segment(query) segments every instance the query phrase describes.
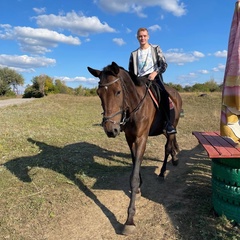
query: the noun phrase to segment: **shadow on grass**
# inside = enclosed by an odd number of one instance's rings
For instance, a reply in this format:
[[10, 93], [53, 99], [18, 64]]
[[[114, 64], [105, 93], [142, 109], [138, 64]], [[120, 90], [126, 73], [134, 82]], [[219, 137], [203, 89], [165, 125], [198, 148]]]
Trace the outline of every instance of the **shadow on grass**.
[[[84, 142], [68, 145], [63, 148], [49, 145], [29, 138], [28, 141], [39, 147], [40, 151], [38, 155], [27, 157], [18, 158], [10, 161], [4, 164], [6, 168], [23, 182], [32, 182], [29, 172], [32, 168], [37, 167], [49, 169], [64, 175], [70, 180], [88, 197], [93, 200], [98, 207], [99, 207], [109, 220], [114, 228], [116, 233], [120, 234], [122, 226], [117, 220], [114, 214], [100, 202], [96, 195], [91, 190], [81, 179], [81, 175], [87, 175], [85, 176], [96, 178], [97, 180], [96, 188], [107, 189], [111, 189], [111, 183], [110, 179], [114, 180], [114, 176], [122, 173], [131, 171], [131, 165], [127, 162], [115, 159], [116, 157], [123, 158], [129, 158], [131, 154], [125, 154], [108, 151], [96, 145]], [[115, 161], [126, 166], [115, 166], [111, 167], [97, 163], [94, 159], [94, 157], [99, 157], [111, 161]], [[118, 187], [116, 184], [114, 189], [122, 189], [122, 187], [119, 183]]]
[[[120, 235], [122, 228], [122, 224], [118, 222], [115, 215], [103, 204], [99, 200], [92, 190], [78, 176], [80, 174], [97, 179], [92, 189], [117, 190], [121, 190], [128, 194], [129, 190], [129, 178], [131, 170], [131, 163], [130, 154], [118, 153], [104, 149], [96, 145], [84, 142], [68, 145], [63, 148], [52, 146], [29, 138], [28, 141], [38, 146], [40, 150], [39, 154], [34, 156], [18, 158], [10, 161], [5, 164], [6, 168], [23, 182], [32, 182], [28, 172], [30, 168], [37, 167], [49, 169], [64, 175], [70, 180], [89, 198], [93, 200], [110, 221], [116, 233]], [[142, 167], [142, 175], [144, 183], [142, 187], [142, 196], [150, 200], [163, 205], [180, 235], [185, 239], [192, 239], [193, 235], [195, 239], [203, 239], [201, 234], [197, 238], [196, 233], [203, 231], [211, 209], [211, 178], [210, 169], [211, 161], [202, 154], [203, 150], [198, 147], [188, 151], [184, 150], [180, 152], [178, 156], [180, 161], [179, 167], [172, 166], [172, 163], [168, 164], [169, 172], [163, 184], [159, 182], [157, 176], [154, 172], [159, 166], [146, 166]], [[112, 164], [105, 165], [95, 161], [95, 157], [102, 158]], [[215, 231], [214, 226], [208, 225], [207, 234], [208, 235]], [[148, 159], [151, 161], [159, 161], [155, 159]]]

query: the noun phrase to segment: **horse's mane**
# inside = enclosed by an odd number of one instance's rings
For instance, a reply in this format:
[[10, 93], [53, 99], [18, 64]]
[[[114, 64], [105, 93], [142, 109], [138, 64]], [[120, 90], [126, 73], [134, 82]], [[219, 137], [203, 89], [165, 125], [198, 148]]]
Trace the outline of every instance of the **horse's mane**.
[[132, 80], [136, 86], [140, 86], [145, 85], [148, 81], [146, 77], [138, 77], [138, 76], [134, 74], [129, 72], [129, 74]]
[[[128, 73], [131, 79], [136, 86], [140, 86], [145, 85], [148, 81], [146, 77], [139, 77], [133, 73], [132, 73], [128, 71], [124, 68], [122, 66], [118, 66], [119, 68], [120, 69]], [[116, 75], [113, 70], [112, 67], [112, 65], [109, 65], [103, 68], [103, 72], [112, 74], [112, 75], [116, 76]]]

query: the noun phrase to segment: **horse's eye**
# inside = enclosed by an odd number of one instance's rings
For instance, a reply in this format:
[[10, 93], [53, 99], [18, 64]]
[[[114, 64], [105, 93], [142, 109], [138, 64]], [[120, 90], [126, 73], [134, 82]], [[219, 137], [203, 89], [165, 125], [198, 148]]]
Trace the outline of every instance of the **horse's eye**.
[[117, 91], [115, 95], [117, 96], [120, 95], [121, 91]]

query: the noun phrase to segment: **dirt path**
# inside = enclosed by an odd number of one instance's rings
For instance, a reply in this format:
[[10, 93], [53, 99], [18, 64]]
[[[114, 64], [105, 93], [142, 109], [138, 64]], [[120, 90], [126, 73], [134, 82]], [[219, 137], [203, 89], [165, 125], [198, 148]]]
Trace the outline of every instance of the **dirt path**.
[[0, 107], [4, 107], [8, 106], [22, 104], [33, 100], [36, 98], [13, 98], [15, 99], [10, 99], [0, 100]]
[[[206, 199], [210, 199], [210, 176], [192, 175], [191, 167], [200, 164], [204, 167], [205, 174], [209, 173], [210, 164], [209, 160], [205, 158], [201, 154], [203, 150], [195, 145], [188, 150], [183, 150], [180, 154], [181, 161], [177, 167], [173, 166], [169, 162], [166, 179], [161, 182], [157, 177], [161, 166], [161, 162], [149, 160], [142, 168], [142, 175], [144, 182], [142, 189], [142, 197], [137, 201], [136, 205], [137, 211], [135, 219], [137, 227], [137, 233], [131, 236], [125, 236], [121, 235], [123, 224], [126, 219], [127, 209], [129, 201], [129, 190], [128, 185], [129, 173], [125, 173], [116, 177], [115, 179], [109, 179], [105, 184], [103, 180], [98, 182], [91, 188], [79, 181], [74, 188], [72, 194], [75, 198], [72, 205], [58, 211], [59, 215], [55, 217], [55, 221], [47, 225], [42, 234], [43, 238], [37, 238], [52, 240], [59, 239], [82, 240], [106, 240], [110, 239], [119, 240], [156, 240], [203, 239], [201, 235], [196, 236], [197, 231], [193, 226], [198, 225], [201, 230], [205, 223], [201, 227], [199, 222], [200, 216], [198, 216], [199, 208], [198, 204], [202, 205]], [[207, 204], [206, 212], [209, 212], [210, 208]], [[39, 231], [35, 234], [39, 236]], [[111, 186], [109, 189], [109, 180]]]

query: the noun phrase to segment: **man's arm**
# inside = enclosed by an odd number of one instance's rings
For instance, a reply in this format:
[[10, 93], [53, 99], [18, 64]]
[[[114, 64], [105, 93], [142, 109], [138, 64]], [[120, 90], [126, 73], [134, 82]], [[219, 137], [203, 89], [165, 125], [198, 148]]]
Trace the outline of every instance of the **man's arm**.
[[157, 66], [158, 64], [157, 72], [160, 73], [160, 74], [165, 72], [167, 68], [168, 64], [167, 65], [166, 60], [160, 47], [158, 46], [154, 49], [156, 50], [157, 60]]

